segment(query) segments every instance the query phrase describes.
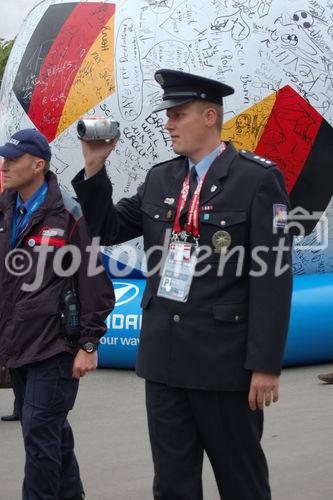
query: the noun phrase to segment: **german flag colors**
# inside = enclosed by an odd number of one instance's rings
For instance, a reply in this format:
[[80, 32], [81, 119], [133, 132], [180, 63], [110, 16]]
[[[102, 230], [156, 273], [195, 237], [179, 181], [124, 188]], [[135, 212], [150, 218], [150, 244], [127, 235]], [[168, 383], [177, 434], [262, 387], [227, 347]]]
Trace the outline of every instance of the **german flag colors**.
[[[266, 98], [225, 123], [222, 136], [224, 140], [232, 140], [237, 148], [250, 150], [275, 162], [284, 174], [291, 202], [292, 208], [300, 207], [310, 213], [324, 211], [333, 195], [333, 129], [313, 107], [293, 89], [289, 86], [285, 86], [276, 93]], [[315, 222], [310, 222], [305, 225], [308, 232], [313, 229]]]
[[51, 141], [86, 112], [115, 92], [114, 65], [114, 20], [115, 4], [97, 2], [81, 3], [74, 2], [54, 5], [49, 7], [40, 21], [31, 38], [21, 61], [13, 87], [15, 95], [36, 127]]
[[[115, 52], [114, 32], [115, 4], [100, 2], [71, 2], [49, 6], [32, 35], [21, 61], [13, 87], [15, 95], [33, 123], [51, 142], [79, 118], [115, 92]], [[284, 173], [293, 208], [300, 207], [311, 213], [325, 210], [333, 194], [333, 129], [310, 104], [288, 85], [264, 99], [227, 122], [224, 126], [223, 139], [232, 141], [240, 149], [248, 149], [275, 162]]]

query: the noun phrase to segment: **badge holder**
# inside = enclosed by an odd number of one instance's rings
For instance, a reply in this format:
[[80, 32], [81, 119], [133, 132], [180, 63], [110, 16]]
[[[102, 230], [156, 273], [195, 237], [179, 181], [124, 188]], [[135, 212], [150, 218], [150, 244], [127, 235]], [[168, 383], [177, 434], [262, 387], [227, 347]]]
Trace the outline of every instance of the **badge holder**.
[[163, 269], [159, 286], [157, 293], [157, 296], [185, 303], [187, 301], [195, 270], [197, 261], [197, 256], [196, 247], [193, 243], [177, 240], [170, 243], [169, 249]]
[[[200, 194], [204, 180], [207, 174], [208, 169], [205, 174], [200, 180], [191, 199], [188, 210], [188, 214], [184, 231], [180, 225], [180, 213], [184, 209], [189, 191], [189, 175], [187, 174], [184, 180], [178, 203], [169, 250], [164, 264], [157, 294], [157, 296], [171, 300], [185, 303], [188, 299], [190, 290], [196, 267], [198, 257], [199, 237], [199, 204]], [[222, 143], [219, 155], [223, 152], [226, 144]], [[188, 237], [193, 238], [193, 244], [187, 241]]]

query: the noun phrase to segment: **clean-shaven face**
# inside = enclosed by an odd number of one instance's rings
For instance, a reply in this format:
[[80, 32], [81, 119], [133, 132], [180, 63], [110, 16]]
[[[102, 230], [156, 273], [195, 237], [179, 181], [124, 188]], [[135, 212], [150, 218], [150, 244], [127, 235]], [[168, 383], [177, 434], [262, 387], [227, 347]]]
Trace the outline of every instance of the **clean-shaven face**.
[[205, 138], [207, 133], [207, 129], [205, 117], [205, 110], [197, 101], [192, 101], [192, 102], [171, 108], [167, 110], [167, 121], [165, 127], [169, 133], [172, 140], [172, 144], [174, 152], [179, 155], [184, 155], [191, 158], [193, 157], [204, 148]]
[[34, 166], [36, 162], [35, 158], [28, 154], [25, 154], [17, 158], [4, 158], [1, 170], [3, 174], [3, 189], [12, 189], [16, 191], [20, 191], [23, 189], [29, 188], [35, 181]]

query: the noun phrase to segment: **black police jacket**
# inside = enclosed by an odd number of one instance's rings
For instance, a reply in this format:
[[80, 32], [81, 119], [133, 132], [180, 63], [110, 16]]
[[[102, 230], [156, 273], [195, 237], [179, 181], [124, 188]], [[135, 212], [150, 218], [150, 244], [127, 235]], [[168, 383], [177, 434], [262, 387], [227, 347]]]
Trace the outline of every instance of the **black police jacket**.
[[[248, 389], [252, 371], [280, 374], [289, 318], [292, 282], [289, 236], [286, 232], [285, 213], [289, 204], [282, 173], [275, 165], [248, 152], [237, 152], [230, 143], [224, 153], [213, 162], [204, 182], [200, 198], [200, 245], [208, 245], [212, 250], [198, 266], [197, 270], [205, 270], [200, 277], [194, 277], [188, 300], [185, 304], [156, 296], [161, 274], [156, 273], [149, 277], [142, 302], [143, 319], [136, 370], [138, 375], [147, 379], [180, 387], [213, 390], [235, 391]], [[113, 245], [143, 235], [145, 251], [150, 253], [148, 271], [157, 265], [161, 256], [161, 250], [150, 251], [152, 246], [161, 245], [172, 228], [181, 189], [188, 167], [186, 157], [179, 157], [152, 167], [134, 197], [121, 199], [116, 205], [112, 201], [112, 186], [105, 169], [85, 181], [82, 170], [73, 180], [73, 186], [79, 199], [91, 236], [101, 236], [102, 245]], [[215, 242], [226, 233], [229, 245], [221, 275], [221, 249]], [[181, 222], [185, 222], [188, 205], [183, 211]], [[286, 248], [281, 252], [277, 251], [279, 243]], [[220, 276], [216, 275], [220, 265]]]

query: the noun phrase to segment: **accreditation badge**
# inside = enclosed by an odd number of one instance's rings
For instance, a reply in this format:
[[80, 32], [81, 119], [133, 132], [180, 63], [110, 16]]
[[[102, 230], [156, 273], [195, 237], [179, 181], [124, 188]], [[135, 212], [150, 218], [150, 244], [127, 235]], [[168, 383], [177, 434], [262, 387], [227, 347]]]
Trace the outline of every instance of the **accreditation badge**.
[[192, 282], [197, 260], [195, 249], [195, 245], [190, 243], [178, 241], [170, 243], [169, 249], [163, 269], [157, 295], [161, 297], [180, 302], [186, 302], [188, 298], [190, 289]]

